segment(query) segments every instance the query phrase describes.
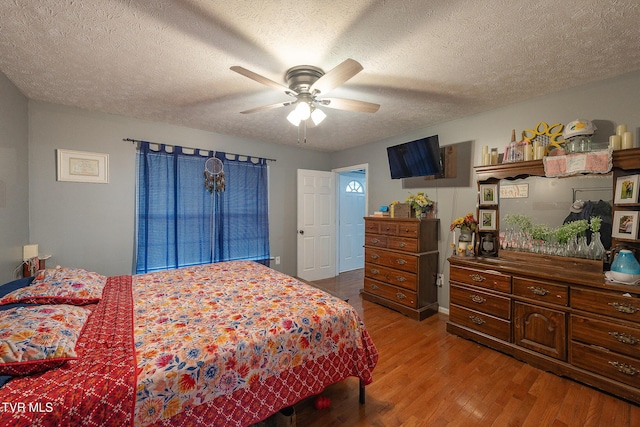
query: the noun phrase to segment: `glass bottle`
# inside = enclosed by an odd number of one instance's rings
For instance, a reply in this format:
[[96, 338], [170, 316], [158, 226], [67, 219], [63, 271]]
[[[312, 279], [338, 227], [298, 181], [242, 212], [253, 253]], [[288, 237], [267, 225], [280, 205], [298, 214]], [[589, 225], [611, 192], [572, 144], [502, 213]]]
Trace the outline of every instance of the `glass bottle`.
[[605, 252], [605, 248], [601, 241], [600, 236], [600, 231], [596, 232], [593, 232], [590, 244], [589, 245], [589, 259], [598, 260], [602, 260]]

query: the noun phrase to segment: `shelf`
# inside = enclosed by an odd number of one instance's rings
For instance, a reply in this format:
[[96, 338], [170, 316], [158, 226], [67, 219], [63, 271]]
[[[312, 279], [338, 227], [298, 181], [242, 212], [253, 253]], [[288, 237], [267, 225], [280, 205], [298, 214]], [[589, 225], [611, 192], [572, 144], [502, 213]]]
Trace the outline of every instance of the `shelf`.
[[524, 178], [528, 176], [545, 176], [543, 160], [535, 160], [531, 161], [523, 161], [519, 162], [503, 163], [495, 165], [477, 166], [474, 167], [478, 181], [482, 181], [493, 178], [498, 179], [513, 179]]

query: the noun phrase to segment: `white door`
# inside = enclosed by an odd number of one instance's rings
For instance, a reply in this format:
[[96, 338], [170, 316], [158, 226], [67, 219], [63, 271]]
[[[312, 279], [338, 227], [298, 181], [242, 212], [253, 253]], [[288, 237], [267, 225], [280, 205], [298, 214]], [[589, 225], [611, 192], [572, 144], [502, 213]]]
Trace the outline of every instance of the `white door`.
[[297, 276], [305, 280], [312, 281], [336, 276], [335, 253], [335, 234], [336, 230], [335, 221], [335, 173], [329, 172], [298, 169], [297, 174], [297, 222]]
[[365, 191], [366, 176], [364, 171], [355, 171], [351, 172], [340, 173], [338, 181], [339, 213], [338, 230], [339, 248], [338, 261], [339, 265], [338, 270], [339, 273], [359, 269], [364, 267], [364, 217], [366, 213], [365, 206]]

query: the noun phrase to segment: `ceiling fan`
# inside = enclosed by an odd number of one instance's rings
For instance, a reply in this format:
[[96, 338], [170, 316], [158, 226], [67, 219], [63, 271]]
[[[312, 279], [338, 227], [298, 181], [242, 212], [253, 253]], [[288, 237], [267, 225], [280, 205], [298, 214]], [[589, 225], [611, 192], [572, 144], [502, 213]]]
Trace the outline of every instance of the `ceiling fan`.
[[230, 69], [244, 76], [263, 84], [283, 91], [287, 95], [296, 99], [241, 111], [243, 115], [291, 105], [297, 105], [290, 113], [287, 118], [291, 123], [297, 126], [302, 122], [306, 125], [306, 120], [310, 118], [317, 126], [327, 115], [317, 107], [323, 106], [341, 110], [358, 112], [375, 113], [381, 106], [377, 104], [350, 99], [332, 98], [325, 98], [323, 95], [344, 83], [363, 70], [362, 65], [353, 59], [348, 59], [326, 73], [320, 68], [309, 65], [296, 66], [289, 69], [285, 75], [288, 86], [279, 83], [239, 66], [232, 66]]

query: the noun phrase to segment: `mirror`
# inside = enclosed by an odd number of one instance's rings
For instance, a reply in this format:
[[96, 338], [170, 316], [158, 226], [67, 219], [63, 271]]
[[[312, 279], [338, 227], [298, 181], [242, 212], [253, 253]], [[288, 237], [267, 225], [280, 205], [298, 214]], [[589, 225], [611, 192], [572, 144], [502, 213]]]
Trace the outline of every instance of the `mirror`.
[[[516, 180], [501, 180], [499, 184], [501, 196], [499, 200], [501, 218], [510, 213], [526, 215], [531, 218], [533, 224], [545, 224], [553, 228], [562, 224], [570, 212], [570, 208], [574, 200], [592, 201], [596, 202], [602, 200], [612, 205], [613, 187], [613, 177], [609, 175], [584, 175], [562, 178], [550, 178], [534, 176]], [[510, 198], [502, 194], [507, 187], [522, 184], [528, 185], [527, 197], [520, 197]]]
[[[607, 175], [583, 175], [564, 178], [550, 178], [534, 176], [523, 179], [513, 180], [503, 180], [499, 181], [500, 196], [499, 200], [500, 212], [500, 223], [498, 227], [505, 231], [504, 217], [509, 214], [522, 214], [531, 219], [532, 224], [544, 224], [553, 229], [561, 225], [570, 217], [570, 221], [581, 219], [587, 219], [591, 216], [598, 216], [602, 217], [601, 236], [601, 241], [606, 249], [611, 246], [611, 228], [612, 224], [611, 211], [613, 192], [613, 181], [612, 174]], [[578, 199], [586, 203], [584, 209], [572, 212], [572, 206]], [[587, 241], [592, 233], [587, 232]], [[490, 253], [483, 249], [483, 253]]]

